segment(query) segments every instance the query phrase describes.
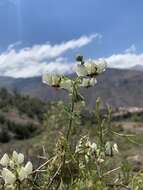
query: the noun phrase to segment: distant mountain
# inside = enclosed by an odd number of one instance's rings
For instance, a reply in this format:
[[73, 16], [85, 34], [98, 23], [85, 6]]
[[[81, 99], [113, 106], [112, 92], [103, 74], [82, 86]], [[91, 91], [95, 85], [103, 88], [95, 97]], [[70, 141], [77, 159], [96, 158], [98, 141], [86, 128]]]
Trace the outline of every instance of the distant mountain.
[[143, 65], [136, 65], [132, 67], [131, 70], [142, 71], [143, 71]]
[[[86, 89], [82, 89], [82, 91], [86, 98], [89, 107], [94, 107], [95, 103], [96, 97], [100, 96], [104, 104], [109, 104], [115, 107], [126, 106], [126, 107], [130, 107], [134, 106], [143, 107], [143, 73], [138, 71], [132, 70], [107, 69], [107, 71], [102, 75], [97, 78], [98, 82], [96, 86], [93, 88]], [[46, 85], [41, 83], [41, 77], [36, 77], [23, 79], [23, 78], [16, 79], [4, 77], [0, 77], [0, 85], [9, 89], [17, 89], [17, 91], [23, 94], [26, 94], [35, 97], [37, 97], [45, 101], [57, 100], [61, 99], [67, 102], [68, 98], [67, 93], [63, 90], [57, 90], [50, 88]]]

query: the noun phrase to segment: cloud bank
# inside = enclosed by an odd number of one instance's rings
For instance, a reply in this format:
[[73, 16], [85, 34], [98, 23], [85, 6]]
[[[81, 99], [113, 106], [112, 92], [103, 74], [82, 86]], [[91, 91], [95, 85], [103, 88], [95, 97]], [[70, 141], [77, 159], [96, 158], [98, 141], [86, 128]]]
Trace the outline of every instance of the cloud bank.
[[[44, 44], [40, 45], [35, 45], [31, 47], [21, 49], [17, 51], [16, 48], [20, 43], [20, 42], [10, 45], [6, 51], [0, 54], [0, 76], [9, 76], [17, 78], [20, 77], [24, 77], [22, 78], [29, 77], [38, 76], [47, 71], [50, 72], [55, 72], [63, 74], [66, 73], [72, 73], [74, 69], [74, 63], [71, 63], [66, 59], [64, 54], [68, 51], [79, 48], [85, 46], [90, 43], [95, 39], [97, 38], [101, 38], [101, 34], [92, 34], [94, 35], [87, 36], [83, 36], [77, 39], [74, 39], [60, 44], [52, 45], [49, 43]], [[135, 45], [132, 45], [131, 47], [126, 50], [122, 53], [118, 54], [114, 54], [110, 56], [105, 58], [108, 63], [109, 68], [110, 67], [117, 68], [121, 68], [123, 69], [132, 67], [136, 65], [142, 65], [143, 67], [143, 53], [141, 54], [137, 54]]]
[[101, 38], [101, 34], [92, 34], [94, 35], [87, 36], [83, 36], [77, 39], [74, 39], [60, 44], [52, 45], [49, 43], [44, 44], [40, 45], [35, 45], [32, 47], [24, 48], [18, 51], [16, 51], [14, 47], [18, 44], [17, 43], [9, 46], [6, 52], [1, 53], [0, 56], [0, 74], [1, 76], [22, 77], [30, 77], [39, 75], [48, 70], [49, 72], [56, 71], [62, 73], [68, 72], [72, 72], [72, 68], [73, 66], [72, 64], [68, 64], [66, 59], [63, 58], [63, 54], [70, 50], [71, 50], [85, 46], [90, 43], [95, 39], [97, 38]]
[[143, 52], [142, 54], [130, 53], [125, 53], [121, 54], [115, 54], [107, 58], [106, 59], [108, 63], [109, 67], [118, 68], [125, 69], [123, 68], [127, 69], [125, 68], [130, 68], [136, 65], [142, 65], [143, 67]]

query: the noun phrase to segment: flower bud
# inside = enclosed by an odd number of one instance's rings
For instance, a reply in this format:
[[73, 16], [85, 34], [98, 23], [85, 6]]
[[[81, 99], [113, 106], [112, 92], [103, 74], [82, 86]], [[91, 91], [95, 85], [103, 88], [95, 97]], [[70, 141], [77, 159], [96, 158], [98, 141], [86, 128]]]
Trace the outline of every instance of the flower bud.
[[116, 143], [113, 145], [113, 152], [115, 153], [119, 153], [118, 146]]
[[107, 156], [113, 156], [112, 143], [113, 142], [107, 142], [105, 145], [105, 152]]
[[81, 62], [83, 62], [83, 56], [79, 55], [76, 56], [76, 61]]

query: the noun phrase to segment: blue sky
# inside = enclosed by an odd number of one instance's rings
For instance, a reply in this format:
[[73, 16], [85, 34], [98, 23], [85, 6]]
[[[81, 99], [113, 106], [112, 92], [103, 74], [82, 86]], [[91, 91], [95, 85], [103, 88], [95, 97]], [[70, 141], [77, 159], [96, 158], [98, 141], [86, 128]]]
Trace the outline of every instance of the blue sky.
[[[98, 33], [98, 37], [96, 37], [88, 43], [79, 47], [71, 48], [59, 55], [58, 55], [60, 59], [67, 59], [67, 56], [73, 63], [73, 58], [76, 53], [81, 52], [86, 58], [90, 57], [95, 59], [100, 57], [112, 58], [116, 55], [124, 56], [125, 53], [131, 56], [134, 56], [138, 64], [142, 64], [143, 40], [142, 41], [143, 27], [142, 23], [143, 17], [143, 0], [0, 0], [0, 53], [0, 65], [5, 64], [1, 58], [3, 54], [9, 54], [7, 49], [9, 45], [11, 50], [22, 50], [22, 48], [31, 48], [36, 45], [42, 46], [48, 42], [51, 47], [65, 42], [65, 43], [74, 39], [79, 39], [83, 36], [89, 37], [94, 34]], [[16, 45], [10, 47], [10, 45], [16, 43]], [[54, 64], [53, 57], [51, 62]], [[20, 63], [22, 68], [23, 63]], [[141, 59], [141, 62], [137, 61]], [[127, 64], [132, 67], [132, 62], [131, 65]], [[46, 60], [48, 65], [49, 62]], [[3, 67], [2, 66], [4, 72], [4, 65]]]

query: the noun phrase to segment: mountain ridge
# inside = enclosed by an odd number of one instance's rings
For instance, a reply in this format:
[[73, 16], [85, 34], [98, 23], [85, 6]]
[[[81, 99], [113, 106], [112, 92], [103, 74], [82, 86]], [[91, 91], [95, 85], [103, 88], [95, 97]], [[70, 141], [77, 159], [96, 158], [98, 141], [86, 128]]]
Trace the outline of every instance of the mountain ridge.
[[[96, 86], [93, 88], [85, 89], [81, 89], [82, 93], [84, 94], [87, 101], [87, 104], [89, 108], [94, 107], [96, 98], [99, 96], [102, 100], [103, 101], [103, 105], [109, 104], [114, 107], [131, 107], [135, 106], [139, 107], [143, 107], [143, 73], [139, 71], [132, 70], [112, 69], [111, 68], [101, 75], [101, 76], [97, 77], [98, 82]], [[43, 84], [41, 80], [41, 77], [21, 78], [13, 79], [15, 78], [4, 77], [0, 77], [0, 87], [5, 87], [10, 90], [14, 90], [15, 89], [22, 94], [29, 95], [33, 97], [37, 97], [44, 101], [56, 101], [62, 99], [60, 100], [68, 101], [68, 97], [66, 91], [62, 90], [56, 90], [47, 86], [47, 85]]]

